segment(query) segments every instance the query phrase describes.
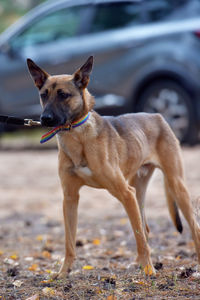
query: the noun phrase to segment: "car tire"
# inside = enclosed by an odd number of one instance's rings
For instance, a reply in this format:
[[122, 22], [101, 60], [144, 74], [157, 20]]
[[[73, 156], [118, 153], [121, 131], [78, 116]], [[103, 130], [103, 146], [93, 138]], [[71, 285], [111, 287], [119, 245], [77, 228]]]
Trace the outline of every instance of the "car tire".
[[195, 122], [194, 108], [192, 105], [192, 100], [189, 93], [179, 84], [171, 80], [163, 80], [154, 82], [145, 88], [145, 90], [139, 98], [137, 107], [137, 111], [142, 111], [150, 113], [158, 113], [162, 114], [174, 132], [177, 137], [182, 143], [195, 144], [197, 141], [197, 128]]

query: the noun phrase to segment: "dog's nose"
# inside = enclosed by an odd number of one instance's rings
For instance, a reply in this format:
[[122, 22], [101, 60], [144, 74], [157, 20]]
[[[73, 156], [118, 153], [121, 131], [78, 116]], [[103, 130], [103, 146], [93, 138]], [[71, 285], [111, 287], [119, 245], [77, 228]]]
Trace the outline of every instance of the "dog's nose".
[[54, 118], [53, 114], [49, 113], [43, 113], [41, 116], [41, 122], [42, 126], [52, 126], [54, 122]]

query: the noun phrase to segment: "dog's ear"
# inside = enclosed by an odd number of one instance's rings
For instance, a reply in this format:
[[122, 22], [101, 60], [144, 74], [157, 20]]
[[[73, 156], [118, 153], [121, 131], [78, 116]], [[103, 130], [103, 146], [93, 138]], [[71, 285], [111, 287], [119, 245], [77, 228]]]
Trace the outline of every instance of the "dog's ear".
[[45, 82], [49, 76], [49, 74], [34, 63], [31, 59], [27, 59], [27, 63], [29, 71], [38, 89], [41, 89]]
[[89, 77], [92, 70], [93, 62], [93, 56], [90, 56], [81, 68], [78, 69], [74, 74], [74, 82], [76, 86], [80, 89], [85, 89], [87, 86], [89, 82]]

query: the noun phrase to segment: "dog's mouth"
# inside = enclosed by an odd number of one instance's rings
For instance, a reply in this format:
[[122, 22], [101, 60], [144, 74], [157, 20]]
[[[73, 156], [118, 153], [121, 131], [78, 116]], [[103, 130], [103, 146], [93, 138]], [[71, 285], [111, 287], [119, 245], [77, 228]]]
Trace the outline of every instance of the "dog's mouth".
[[69, 122], [66, 119], [66, 118], [61, 119], [57, 117], [53, 116], [49, 114], [48, 115], [46, 114], [42, 114], [40, 118], [41, 121], [41, 125], [45, 127], [52, 127], [63, 126], [67, 124]]

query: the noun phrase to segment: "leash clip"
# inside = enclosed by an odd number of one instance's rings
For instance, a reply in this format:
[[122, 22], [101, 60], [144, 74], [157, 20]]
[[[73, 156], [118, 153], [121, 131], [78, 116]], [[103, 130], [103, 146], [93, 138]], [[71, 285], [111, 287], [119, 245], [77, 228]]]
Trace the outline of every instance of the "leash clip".
[[24, 119], [24, 125], [26, 126], [30, 126], [28, 127], [33, 126], [41, 126], [41, 122], [39, 121], [35, 121], [31, 119]]
[[69, 132], [72, 128], [72, 124], [70, 123], [68, 128]]

